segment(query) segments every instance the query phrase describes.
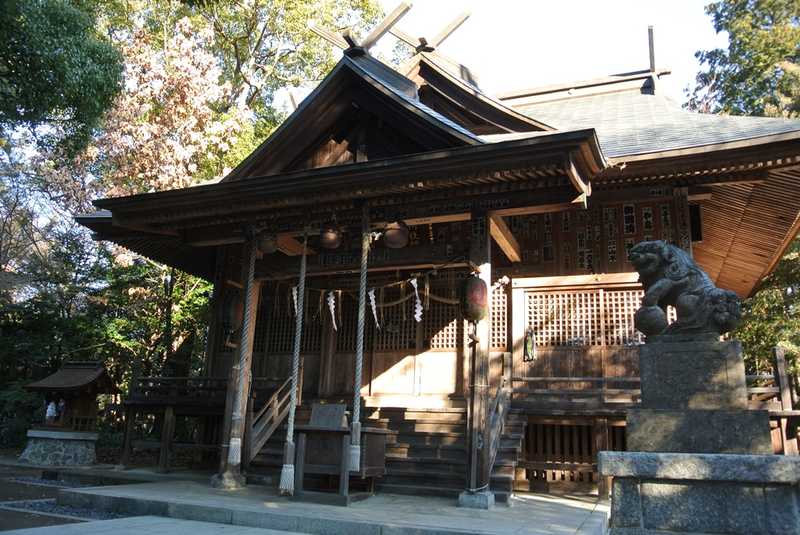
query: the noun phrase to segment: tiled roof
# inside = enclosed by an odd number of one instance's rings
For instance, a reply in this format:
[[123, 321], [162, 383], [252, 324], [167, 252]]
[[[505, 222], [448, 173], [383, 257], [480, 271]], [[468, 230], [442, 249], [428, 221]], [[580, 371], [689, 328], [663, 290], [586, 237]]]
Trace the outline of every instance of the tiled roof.
[[564, 130], [595, 128], [604, 154], [608, 157], [618, 157], [729, 142], [800, 130], [800, 121], [774, 118], [712, 115], [695, 113], [683, 109], [675, 102], [663, 96], [631, 92], [619, 92], [526, 105], [520, 105], [517, 109], [535, 119]]

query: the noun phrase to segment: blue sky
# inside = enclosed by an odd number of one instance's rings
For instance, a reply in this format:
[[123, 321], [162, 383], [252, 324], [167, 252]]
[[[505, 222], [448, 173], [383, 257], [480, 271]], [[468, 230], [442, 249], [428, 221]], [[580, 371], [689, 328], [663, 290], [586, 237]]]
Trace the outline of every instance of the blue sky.
[[[599, 0], [413, 0], [413, 7], [398, 24], [399, 28], [414, 36], [432, 36], [459, 13], [466, 10], [471, 12], [471, 18], [442, 45], [441, 51], [476, 72], [482, 88], [492, 94], [529, 87], [594, 78], [615, 73], [643, 69], [649, 67], [647, 25], [655, 26], [656, 67], [673, 70], [661, 86], [668, 96], [679, 102], [684, 102], [684, 87], [692, 84], [699, 65], [693, 55], [697, 50], [725, 46], [728, 38], [714, 32], [710, 18], [703, 11], [708, 1], [684, 0], [657, 1]], [[386, 12], [391, 11], [400, 0], [380, 0]]]

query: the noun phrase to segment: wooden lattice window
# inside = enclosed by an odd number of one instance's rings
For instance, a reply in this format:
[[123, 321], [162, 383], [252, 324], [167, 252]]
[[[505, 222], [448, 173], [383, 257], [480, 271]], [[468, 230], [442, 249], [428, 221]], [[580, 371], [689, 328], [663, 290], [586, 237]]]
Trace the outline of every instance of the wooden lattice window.
[[[424, 311], [423, 319], [425, 340], [427, 340], [429, 349], [434, 350], [445, 350], [456, 351], [464, 331], [460, 327], [463, 322], [458, 304], [450, 304], [431, 299], [427, 310]], [[437, 294], [446, 295], [449, 299], [451, 296], [435, 287], [433, 291]]]
[[[530, 291], [526, 293], [526, 325], [532, 328], [537, 346], [543, 347], [554, 346], [606, 346], [635, 345], [643, 343], [643, 335], [634, 327], [634, 315], [640, 306], [644, 291], [639, 285], [629, 287], [608, 289], [600, 288]], [[670, 306], [667, 316], [671, 323], [675, 318], [675, 310]]]
[[585, 291], [572, 290], [564, 291], [530, 292], [526, 295], [527, 325], [533, 328], [537, 346], [578, 346], [602, 344], [599, 321], [602, 311], [599, 291], [595, 290]]
[[491, 326], [491, 348], [494, 350], [506, 351], [508, 345], [507, 342], [508, 335], [507, 326], [507, 310], [508, 294], [504, 287], [496, 287], [492, 293], [491, 312], [490, 316]]
[[[272, 284], [263, 286], [260, 300], [254, 337], [254, 352], [260, 353], [277, 354], [293, 353], [294, 348], [295, 326], [296, 322], [290, 288], [285, 285], [276, 285]], [[301, 351], [306, 352], [318, 352], [321, 348], [321, 322], [316, 313], [316, 295], [309, 291], [306, 295], [304, 319], [302, 334]]]
[[416, 350], [416, 335], [417, 323], [414, 318], [414, 310], [415, 302], [411, 288], [392, 287], [384, 290], [383, 303], [390, 303], [408, 297], [400, 303], [380, 308], [379, 315], [381, 330], [375, 333], [376, 338], [374, 342], [375, 351]]

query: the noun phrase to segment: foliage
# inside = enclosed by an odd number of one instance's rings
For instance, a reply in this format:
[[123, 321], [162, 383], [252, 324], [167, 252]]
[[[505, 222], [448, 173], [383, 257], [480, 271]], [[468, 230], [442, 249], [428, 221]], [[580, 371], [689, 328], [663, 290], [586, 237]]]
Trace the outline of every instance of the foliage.
[[744, 302], [742, 325], [734, 332], [734, 336], [743, 342], [747, 364], [751, 371], [761, 373], [770, 373], [772, 369], [771, 350], [778, 345], [785, 349], [792, 373], [798, 373], [798, 357], [800, 357], [800, 240], [795, 240], [774, 271], [760, 285], [756, 293]]
[[54, 191], [74, 209], [86, 209], [90, 199], [98, 195], [112, 196], [183, 187], [191, 185], [201, 162], [207, 166], [236, 143], [236, 135], [245, 119], [237, 114], [218, 114], [215, 108], [230, 90], [230, 86], [220, 81], [221, 73], [215, 58], [208, 50], [213, 35], [207, 27], [194, 27], [189, 19], [178, 20], [167, 39], [159, 40], [141, 27], [134, 28], [130, 41], [121, 45], [125, 62], [125, 87], [106, 115], [104, 130], [75, 158], [63, 160], [60, 153], [43, 155], [38, 162], [42, 190]]
[[712, 17], [715, 31], [728, 33], [728, 48], [698, 51], [696, 55], [705, 68], [697, 75], [695, 88], [689, 95], [688, 107], [704, 112], [715, 113], [745, 114], [796, 117], [800, 111], [800, 6], [800, 0], [724, 0], [707, 5], [706, 12]]
[[121, 75], [121, 59], [119, 53], [108, 42], [95, 32], [93, 16], [67, 0], [5, 0], [0, 5], [0, 137], [5, 130], [19, 126], [35, 127], [45, 125], [51, 127], [44, 140], [62, 142], [62, 148], [72, 153], [84, 146], [119, 90]]
[[[0, 29], [0, 36], [18, 39], [22, 52], [49, 50], [34, 43], [39, 39], [49, 46], [58, 41], [47, 24], [56, 19], [42, 13], [61, 12], [65, 47], [50, 58], [35, 58], [56, 75], [70, 77], [63, 85], [32, 76], [28, 81], [37, 93], [38, 116], [19, 94], [26, 87], [9, 85], [5, 63], [0, 63], [0, 92], [8, 109], [25, 114], [22, 129], [3, 114], [7, 140], [0, 155], [0, 381], [0, 442], [6, 434], [11, 441], [41, 407], [20, 386], [53, 372], [68, 359], [101, 359], [124, 393], [133, 374], [194, 375], [202, 369], [210, 289], [209, 283], [108, 244], [97, 244], [71, 220], [72, 213], [90, 211], [93, 198], [176, 188], [223, 176], [268, 136], [284, 115], [273, 103], [278, 90], [319, 80], [334, 63], [331, 48], [305, 27], [310, 18], [334, 28], [354, 24], [356, 32], [380, 13], [375, 0], [272, 1], [38, 0], [20, 4], [11, 2], [1, 12], [36, 12], [38, 26], [30, 27], [34, 18], [19, 18]], [[64, 52], [75, 63], [52, 66], [45, 62], [57, 62]], [[114, 56], [117, 71], [99, 60]], [[108, 417], [103, 430], [114, 432], [113, 417]], [[26, 27], [35, 30], [21, 38], [17, 33]], [[16, 284], [2, 286], [11, 274]], [[78, 84], [78, 94], [66, 82]], [[83, 30], [81, 44], [74, 39]]]

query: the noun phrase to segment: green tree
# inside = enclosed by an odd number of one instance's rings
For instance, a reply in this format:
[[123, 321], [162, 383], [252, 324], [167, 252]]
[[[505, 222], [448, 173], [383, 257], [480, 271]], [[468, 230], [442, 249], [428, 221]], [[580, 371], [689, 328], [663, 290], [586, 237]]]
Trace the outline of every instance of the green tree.
[[121, 58], [117, 50], [94, 30], [94, 17], [76, 4], [63, 0], [3, 0], [0, 4], [0, 136], [4, 130], [19, 126], [37, 127], [43, 125], [51, 126], [41, 139], [51, 142], [59, 141], [72, 153], [84, 146], [119, 90], [122, 70]]
[[706, 9], [717, 32], [726, 32], [728, 36], [728, 47], [699, 51], [695, 54], [704, 68], [696, 76], [696, 86], [689, 94], [688, 107], [703, 112], [742, 115], [764, 115], [794, 117], [800, 112], [800, 11], [800, 0], [725, 0], [709, 4]]
[[[717, 32], [727, 32], [728, 48], [699, 51], [696, 55], [704, 67], [696, 77], [696, 86], [689, 95], [688, 107], [702, 112], [785, 117], [797, 117], [800, 112], [800, 0], [725, 0], [709, 4], [706, 8]], [[746, 363], [750, 371], [764, 373], [771, 371], [771, 349], [779, 345], [786, 348], [790, 366], [797, 373], [800, 353], [800, 242], [796, 238], [773, 272], [761, 282], [755, 294], [743, 303], [743, 322], [733, 335], [743, 341]]]

